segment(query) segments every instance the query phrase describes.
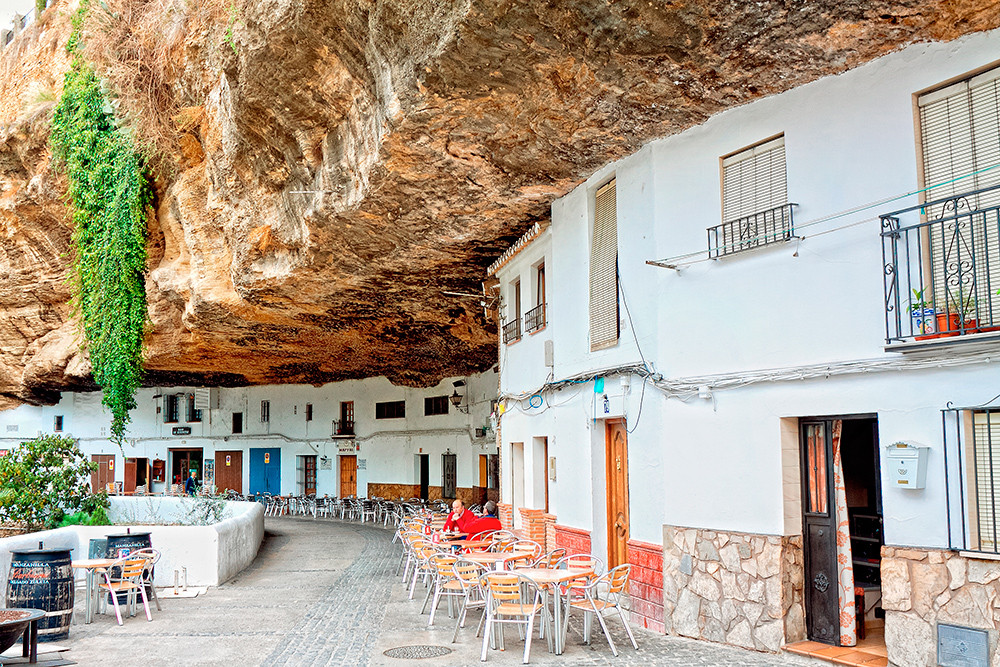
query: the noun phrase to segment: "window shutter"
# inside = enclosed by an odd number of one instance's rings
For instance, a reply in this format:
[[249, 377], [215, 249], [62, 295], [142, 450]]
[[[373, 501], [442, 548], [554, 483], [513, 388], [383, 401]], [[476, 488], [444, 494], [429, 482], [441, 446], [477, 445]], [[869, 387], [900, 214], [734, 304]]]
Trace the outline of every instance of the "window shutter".
[[974, 434], [975, 512], [978, 527], [978, 547], [992, 552], [997, 549], [997, 537], [1000, 533], [1000, 527], [997, 522], [1000, 517], [1000, 507], [997, 494], [1000, 489], [1000, 412], [975, 412], [973, 421]]
[[[1000, 162], [1000, 69], [995, 69], [921, 96], [918, 100], [924, 187], [934, 186], [925, 193], [925, 201], [951, 197], [1000, 184], [1000, 168], [956, 180]], [[953, 238], [939, 225], [930, 226], [929, 249], [935, 307], [944, 311], [949, 296], [956, 297], [954, 284], [950, 290], [945, 285], [956, 277], [945, 277], [947, 266], [965, 266], [971, 256], [970, 248], [974, 248], [977, 259], [974, 277], [969, 269], [962, 281], [976, 298], [980, 308], [988, 311], [991, 303], [993, 320], [1000, 318], [1000, 300], [993, 298], [990, 286], [1000, 284], [1000, 267], [994, 259], [1000, 258], [1000, 238], [995, 220], [985, 220], [981, 214], [969, 219], [972, 234]], [[1000, 190], [965, 198], [959, 212], [1000, 205]], [[951, 216], [956, 212], [942, 205], [927, 208], [925, 212], [928, 220]]]
[[787, 185], [784, 138], [783, 136], [739, 152], [723, 159], [723, 223], [730, 222], [787, 204]]
[[616, 186], [614, 179], [597, 191], [595, 198], [595, 212], [590, 271], [590, 332], [591, 352], [617, 345], [619, 331], [618, 321], [617, 268], [617, 237]]

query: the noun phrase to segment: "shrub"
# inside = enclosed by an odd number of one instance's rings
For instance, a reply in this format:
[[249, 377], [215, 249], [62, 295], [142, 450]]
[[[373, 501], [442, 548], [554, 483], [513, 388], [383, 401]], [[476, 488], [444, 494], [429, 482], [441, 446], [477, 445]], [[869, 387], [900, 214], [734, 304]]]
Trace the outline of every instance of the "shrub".
[[73, 439], [52, 435], [45, 435], [21, 444], [5, 456], [0, 457], [0, 511], [7, 522], [23, 525], [30, 529], [51, 528], [58, 526], [68, 512], [81, 511], [93, 516], [104, 511], [109, 504], [105, 493], [92, 494], [89, 476], [97, 469], [97, 464], [86, 460]]

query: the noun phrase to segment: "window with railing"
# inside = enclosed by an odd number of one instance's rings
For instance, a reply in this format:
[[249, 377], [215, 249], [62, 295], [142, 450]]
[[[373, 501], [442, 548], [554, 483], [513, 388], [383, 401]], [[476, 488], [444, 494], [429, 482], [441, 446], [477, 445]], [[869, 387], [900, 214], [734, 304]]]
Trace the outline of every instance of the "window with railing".
[[524, 318], [525, 331], [529, 333], [540, 329], [544, 327], [546, 323], [546, 304], [542, 303], [526, 312]]
[[519, 318], [516, 318], [504, 324], [502, 330], [504, 343], [507, 344], [517, 341], [521, 338], [521, 322]]
[[942, 411], [944, 439], [944, 460], [949, 540], [949, 547], [961, 550], [1000, 554], [1000, 407], [977, 406], [968, 408], [950, 407]]
[[709, 254], [710, 258], [717, 258], [773, 244], [787, 241], [794, 238], [793, 203], [788, 203], [777, 207], [765, 210], [728, 222], [707, 229]]
[[355, 426], [353, 420], [348, 420], [340, 419], [338, 420], [333, 420], [333, 434], [336, 436], [355, 436]]
[[964, 335], [1000, 331], [1000, 185], [930, 201], [882, 215], [881, 219], [883, 248], [886, 339], [888, 343], [948, 339]]

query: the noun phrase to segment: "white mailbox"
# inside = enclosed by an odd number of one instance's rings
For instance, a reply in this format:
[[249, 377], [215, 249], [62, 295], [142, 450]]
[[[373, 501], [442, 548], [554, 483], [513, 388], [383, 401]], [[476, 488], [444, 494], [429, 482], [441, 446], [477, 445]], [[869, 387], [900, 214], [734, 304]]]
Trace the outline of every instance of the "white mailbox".
[[886, 447], [885, 464], [889, 473], [890, 484], [895, 488], [914, 489], [921, 489], [925, 487], [927, 462], [929, 447], [914, 444], [907, 442], [896, 442]]

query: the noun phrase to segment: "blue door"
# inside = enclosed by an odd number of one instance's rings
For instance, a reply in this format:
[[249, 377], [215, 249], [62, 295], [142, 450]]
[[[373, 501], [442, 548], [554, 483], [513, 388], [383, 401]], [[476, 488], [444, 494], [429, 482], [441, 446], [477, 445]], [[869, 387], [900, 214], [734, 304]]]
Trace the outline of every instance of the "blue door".
[[250, 494], [262, 493], [280, 494], [280, 448], [250, 448], [249, 489]]

